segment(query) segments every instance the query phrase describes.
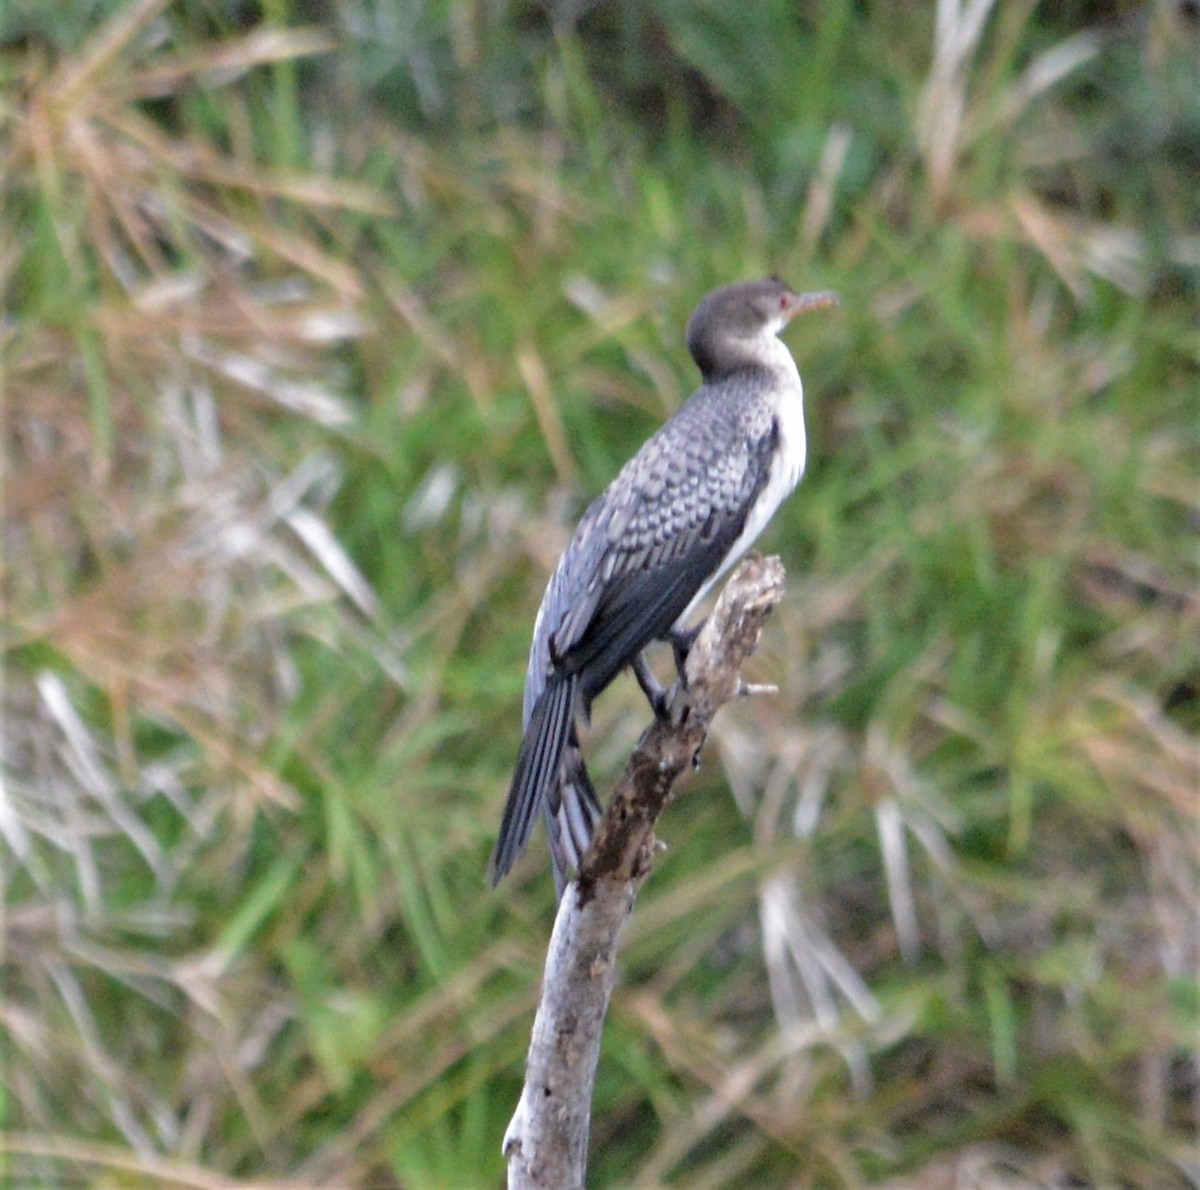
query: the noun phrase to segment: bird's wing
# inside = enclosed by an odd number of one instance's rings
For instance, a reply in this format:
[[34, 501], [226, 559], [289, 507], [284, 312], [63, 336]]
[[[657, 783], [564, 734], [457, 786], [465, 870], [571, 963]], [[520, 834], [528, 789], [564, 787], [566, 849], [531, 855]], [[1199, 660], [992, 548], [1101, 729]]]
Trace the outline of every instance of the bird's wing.
[[756, 436], [734, 418], [724, 422], [710, 408], [705, 426], [690, 426], [681, 417], [649, 441], [587, 513], [561, 567], [561, 581], [548, 592], [545, 622], [548, 659], [554, 668], [582, 675], [584, 698], [601, 690], [646, 644], [666, 633], [717, 571], [744, 528], [748, 511], [767, 481], [778, 434], [773, 423]]

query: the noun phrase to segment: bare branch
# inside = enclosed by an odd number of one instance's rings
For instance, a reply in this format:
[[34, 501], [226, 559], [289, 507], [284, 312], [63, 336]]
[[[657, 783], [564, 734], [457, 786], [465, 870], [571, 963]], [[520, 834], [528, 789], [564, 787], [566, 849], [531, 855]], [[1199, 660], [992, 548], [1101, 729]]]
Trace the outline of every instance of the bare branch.
[[677, 682], [670, 692], [668, 716], [645, 730], [609, 803], [577, 878], [563, 894], [549, 948], [541, 999], [535, 1021], [522, 1095], [503, 1142], [512, 1190], [570, 1190], [584, 1185], [592, 1092], [604, 1020], [615, 977], [615, 958], [619, 936], [658, 847], [653, 830], [680, 774], [696, 764], [713, 717], [723, 704], [755, 688], [742, 683], [741, 668], [757, 645], [765, 621], [782, 596], [784, 573], [780, 559], [751, 555], [735, 572], [688, 654], [686, 688]]

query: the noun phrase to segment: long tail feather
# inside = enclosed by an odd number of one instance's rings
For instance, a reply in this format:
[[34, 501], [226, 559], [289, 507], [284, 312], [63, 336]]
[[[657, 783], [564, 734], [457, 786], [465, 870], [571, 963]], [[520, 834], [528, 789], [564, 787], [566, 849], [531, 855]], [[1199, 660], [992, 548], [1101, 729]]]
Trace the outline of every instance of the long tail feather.
[[547, 684], [532, 711], [522, 741], [496, 845], [489, 865], [492, 883], [496, 884], [508, 872], [527, 844], [539, 808], [557, 813], [562, 803], [559, 787], [562, 777], [564, 751], [573, 735], [573, 710], [577, 695], [578, 679], [577, 675], [554, 675]]
[[602, 809], [586, 768], [573, 724], [563, 758], [561, 794], [556, 807], [553, 797], [547, 799], [544, 810], [557, 896], [561, 899], [570, 869], [578, 869], [591, 841], [596, 826], [602, 814]]

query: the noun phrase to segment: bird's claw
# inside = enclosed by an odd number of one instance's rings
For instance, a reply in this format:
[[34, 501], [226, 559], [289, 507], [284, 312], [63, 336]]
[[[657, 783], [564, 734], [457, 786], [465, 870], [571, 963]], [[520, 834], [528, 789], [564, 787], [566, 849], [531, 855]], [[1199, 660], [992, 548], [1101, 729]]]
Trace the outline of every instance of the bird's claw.
[[679, 680], [682, 686], [686, 688], [687, 683], [686, 670], [687, 660], [691, 649], [706, 621], [702, 621], [698, 624], [689, 628], [672, 628], [667, 635], [667, 639], [671, 645], [675, 664]]
[[669, 692], [665, 689], [652, 672], [646, 659], [644, 653], [638, 653], [630, 664], [637, 680], [651, 707], [656, 719], [663, 721], [669, 719]]

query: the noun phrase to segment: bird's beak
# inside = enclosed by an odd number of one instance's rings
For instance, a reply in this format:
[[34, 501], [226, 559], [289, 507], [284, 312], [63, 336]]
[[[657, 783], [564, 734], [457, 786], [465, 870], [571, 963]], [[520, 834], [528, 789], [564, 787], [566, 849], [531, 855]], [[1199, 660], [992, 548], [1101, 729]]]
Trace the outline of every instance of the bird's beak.
[[836, 293], [829, 291], [818, 291], [794, 295], [789, 301], [788, 308], [785, 312], [785, 320], [790, 321], [797, 316], [812, 311], [827, 309], [839, 305], [840, 301]]

